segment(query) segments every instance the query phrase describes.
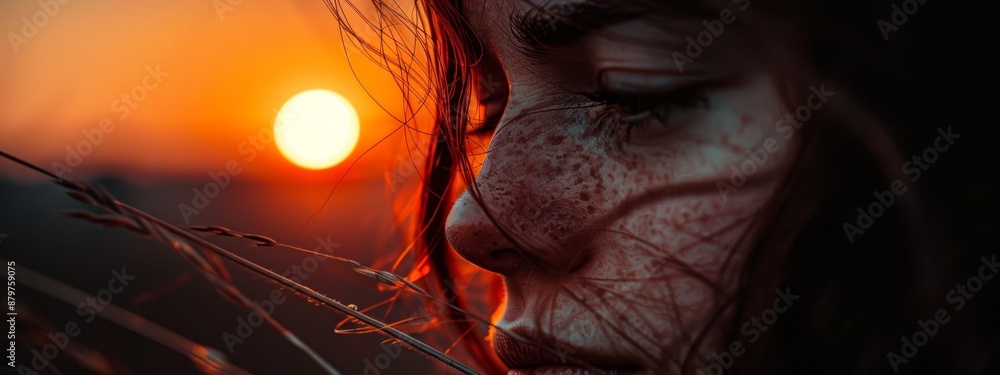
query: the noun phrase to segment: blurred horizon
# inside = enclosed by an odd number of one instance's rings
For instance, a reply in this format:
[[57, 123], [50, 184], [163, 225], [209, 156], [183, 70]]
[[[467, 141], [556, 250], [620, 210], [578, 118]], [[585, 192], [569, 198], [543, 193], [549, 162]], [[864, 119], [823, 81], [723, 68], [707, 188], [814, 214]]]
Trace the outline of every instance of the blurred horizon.
[[[267, 236], [286, 244], [312, 249], [318, 244], [337, 243], [332, 253], [364, 264], [408, 274], [409, 260], [397, 262], [407, 244], [411, 218], [402, 208], [413, 203], [411, 193], [420, 180], [416, 165], [423, 162], [422, 135], [399, 130], [405, 99], [393, 77], [341, 38], [339, 22], [321, 0], [274, 2], [181, 2], [165, 0], [85, 2], [61, 0], [0, 2], [0, 31], [5, 35], [0, 60], [0, 150], [64, 177], [106, 189], [114, 198], [176, 226], [219, 226]], [[68, 211], [100, 212], [74, 199], [46, 176], [7, 159], [0, 159], [0, 256], [91, 295], [107, 284], [108, 270], [127, 269], [137, 280], [111, 303], [200, 344], [220, 350], [236, 365], [257, 373], [320, 373], [320, 369], [275, 330], [265, 326], [234, 349], [225, 337], [249, 311], [228, 301], [186, 258], [167, 245], [120, 228], [108, 228], [64, 215]], [[347, 99], [359, 115], [360, 137], [350, 156], [338, 165], [324, 170], [306, 170], [286, 159], [272, 137], [278, 110], [297, 93], [315, 89], [331, 90]], [[383, 348], [384, 336], [334, 333], [343, 317], [289, 292], [287, 302], [272, 315], [343, 373], [366, 373]], [[191, 362], [164, 346], [102, 318], [86, 325], [71, 347], [91, 349], [92, 361], [110, 363], [115, 372], [156, 373], [191, 373]], [[375, 281], [337, 262], [324, 262], [302, 284], [345, 303], [375, 309], [385, 321], [403, 321], [422, 309], [417, 298], [399, 298], [391, 311], [377, 304], [395, 296], [394, 290], [381, 290]], [[33, 350], [46, 344], [45, 334], [80, 318], [75, 306], [58, 301], [51, 292], [18, 285], [17, 364], [30, 365]], [[314, 256], [278, 247], [252, 247], [247, 241], [196, 234], [262, 266], [280, 272], [302, 264]], [[235, 285], [251, 299], [263, 300], [278, 286], [226, 261]], [[444, 365], [405, 349], [383, 373], [442, 372]], [[80, 353], [60, 356], [44, 371], [80, 372]], [[446, 349], [441, 332], [429, 330], [413, 334]], [[360, 14], [373, 17], [374, 9], [358, 8]], [[374, 38], [372, 32], [361, 29], [362, 38]], [[455, 358], [467, 360], [459, 348]]]
[[[192, 264], [167, 245], [120, 228], [110, 229], [60, 214], [69, 210], [94, 210], [68, 197], [63, 188], [48, 182], [14, 182], [0, 174], [0, 197], [4, 215], [0, 215], [1, 257], [15, 261], [19, 271], [29, 269], [91, 294], [106, 286], [109, 270], [125, 269], [136, 277], [135, 283], [111, 302], [200, 344], [220, 350], [234, 364], [257, 373], [322, 373], [319, 368], [267, 326], [229, 351], [223, 334], [234, 331], [239, 317], [246, 317], [248, 310], [222, 297]], [[272, 194], [272, 189], [257, 183], [233, 183], [186, 225], [175, 204], [191, 197], [185, 182], [159, 184], [153, 187], [137, 187], [124, 179], [108, 178], [93, 180], [118, 199], [177, 226], [210, 225], [269, 236], [283, 243], [308, 248], [332, 243], [333, 253], [368, 265], [384, 265], [388, 259], [398, 255], [403, 242], [386, 200], [359, 200], [354, 197], [381, 187], [382, 181], [373, 177], [347, 186], [307, 226], [305, 221], [316, 208], [313, 203], [328, 193], [326, 186], [300, 184], [282, 189], [283, 195]], [[277, 307], [273, 316], [344, 373], [362, 374], [371, 358], [379, 353], [383, 335], [335, 334], [333, 329], [344, 317], [288, 292], [287, 302]], [[103, 317], [85, 325], [74, 343], [99, 350], [102, 357], [126, 366], [133, 373], [192, 373], [189, 362], [161, 344], [127, 331]], [[83, 322], [74, 307], [19, 282], [17, 304], [19, 314], [17, 362], [29, 366], [33, 349], [28, 327], [36, 320], [48, 324], [50, 332], [68, 322]], [[393, 296], [394, 290], [381, 292], [371, 279], [334, 262], [323, 262], [303, 284], [343, 302], [366, 308]], [[278, 273], [303, 263], [309, 255], [281, 248], [251, 247], [249, 241], [199, 234], [206, 239]], [[254, 300], [264, 300], [276, 286], [232, 263], [225, 262], [238, 288]], [[441, 364], [404, 349], [403, 356], [382, 374], [417, 372], [440, 373]], [[67, 355], [58, 358], [61, 372], [79, 373]], [[393, 310], [390, 320], [405, 319], [413, 308]], [[414, 302], [400, 298], [401, 305]]]
[[[337, 20], [321, 1], [243, 2], [229, 7], [226, 2], [114, 1], [91, 3], [49, 1], [0, 3], [0, 29], [8, 36], [0, 54], [0, 134], [0, 149], [51, 170], [57, 162], [72, 169], [63, 177], [83, 179], [112, 174], [138, 182], [205, 177], [233, 160], [242, 163], [244, 178], [267, 180], [318, 181], [339, 179], [350, 164], [400, 125], [392, 116], [402, 112], [404, 96], [397, 90], [364, 90], [397, 86], [391, 76], [343, 41]], [[244, 142], [272, 129], [278, 109], [293, 95], [311, 89], [327, 89], [345, 96], [357, 110], [361, 124], [360, 140], [352, 155], [337, 167], [311, 172], [294, 166], [281, 155], [272, 142], [256, 152], [252, 160]], [[347, 180], [380, 174], [391, 167], [404, 139], [399, 131], [359, 161]], [[30, 180], [38, 177], [21, 168], [3, 168], [5, 175]], [[362, 15], [375, 10], [360, 8]]]

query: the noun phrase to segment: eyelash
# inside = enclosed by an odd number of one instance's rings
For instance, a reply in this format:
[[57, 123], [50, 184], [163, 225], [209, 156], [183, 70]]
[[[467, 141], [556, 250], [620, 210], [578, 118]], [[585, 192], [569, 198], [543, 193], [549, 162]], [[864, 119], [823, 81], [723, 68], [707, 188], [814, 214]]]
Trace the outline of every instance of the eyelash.
[[481, 121], [483, 122], [477, 124], [473, 122], [472, 125], [473, 125], [471, 129], [467, 130], [467, 135], [476, 136], [492, 136], [496, 129], [500, 118], [488, 118]]
[[[665, 94], [656, 95], [642, 94], [617, 94], [610, 92], [593, 93], [586, 96], [593, 101], [603, 105], [617, 117], [617, 123], [625, 125], [625, 141], [630, 142], [632, 131], [646, 129], [653, 126], [652, 121], [658, 121], [664, 126], [673, 126], [673, 124], [665, 124], [672, 110], [686, 110], [708, 108], [710, 104], [706, 95], [697, 87], [691, 87]], [[482, 125], [468, 131], [470, 135], [490, 135], [495, 130], [497, 119], [486, 119]]]
[[616, 94], [608, 92], [592, 94], [591, 99], [604, 105], [616, 115], [619, 123], [625, 125], [625, 140], [629, 141], [634, 130], [641, 130], [653, 126], [652, 121], [658, 121], [668, 127], [673, 125], [662, 123], [668, 119], [671, 111], [696, 109], [709, 107], [709, 100], [696, 86], [667, 94], [658, 95], [638, 94]]

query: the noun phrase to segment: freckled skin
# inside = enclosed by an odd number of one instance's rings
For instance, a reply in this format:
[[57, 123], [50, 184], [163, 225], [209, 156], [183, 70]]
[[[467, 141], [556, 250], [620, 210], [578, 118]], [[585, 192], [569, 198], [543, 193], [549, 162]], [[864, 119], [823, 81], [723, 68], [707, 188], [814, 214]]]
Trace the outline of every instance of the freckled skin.
[[[780, 149], [750, 178], [768, 179], [758, 184], [744, 186], [722, 199], [715, 182], [729, 182], [731, 169], [750, 159], [746, 151], [757, 148], [769, 137], [775, 137], [773, 124], [787, 112], [771, 79], [762, 73], [747, 72], [741, 81], [707, 93], [712, 105], [669, 138], [650, 145], [616, 145], [601, 134], [601, 109], [580, 98], [572, 99], [578, 108], [554, 111], [545, 109], [573, 107], [561, 100], [546, 107], [546, 101], [559, 90], [537, 76], [540, 67], [529, 65], [512, 43], [506, 15], [524, 10], [524, 3], [511, 0], [485, 3], [477, 0], [466, 5], [470, 23], [479, 35], [492, 43], [509, 76], [510, 94], [507, 107], [476, 182], [486, 207], [480, 207], [467, 192], [460, 197], [449, 216], [446, 234], [453, 247], [470, 261], [505, 278], [507, 306], [498, 326], [547, 341], [557, 341], [578, 352], [601, 353], [658, 373], [672, 369], [721, 296], [676, 264], [681, 263], [714, 281], [726, 292], [732, 288], [731, 276], [719, 272], [723, 260], [732, 253], [737, 263], [744, 248], [735, 241], [749, 228], [749, 221], [775, 191], [779, 173], [788, 166], [792, 144], [779, 137]], [[501, 229], [511, 235], [516, 244], [501, 234]], [[622, 27], [645, 27], [634, 23]], [[498, 222], [489, 220], [487, 210]]]

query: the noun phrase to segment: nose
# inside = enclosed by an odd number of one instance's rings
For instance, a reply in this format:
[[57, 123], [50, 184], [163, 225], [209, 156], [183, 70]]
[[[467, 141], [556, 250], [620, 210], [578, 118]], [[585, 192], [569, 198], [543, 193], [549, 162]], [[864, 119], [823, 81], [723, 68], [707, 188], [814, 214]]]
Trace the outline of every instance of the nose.
[[545, 271], [547, 275], [560, 276], [570, 273], [588, 260], [593, 246], [590, 239], [593, 235], [578, 230], [583, 227], [586, 218], [572, 201], [540, 197], [536, 195], [500, 195], [504, 198], [491, 200], [487, 194], [477, 200], [467, 191], [460, 196], [449, 215], [446, 227], [446, 236], [453, 248], [465, 259], [489, 271], [511, 277], [538, 269]]
[[504, 233], [474, 198], [467, 190], [459, 197], [448, 216], [445, 233], [450, 244], [462, 257], [480, 267], [492, 272], [507, 275], [511, 275], [522, 269], [529, 267], [530, 263], [525, 255]]
[[[524, 106], [516, 89], [511, 89], [510, 104], [505, 110], [499, 130], [494, 134], [487, 153], [473, 185], [459, 196], [449, 214], [445, 229], [446, 237], [454, 249], [467, 260], [489, 271], [513, 278], [523, 273], [540, 274], [557, 278], [574, 270], [589, 260], [594, 244], [593, 217], [596, 213], [597, 196], [592, 190], [596, 183], [587, 183], [585, 165], [596, 165], [596, 160], [581, 156], [579, 152], [587, 143], [567, 128], [550, 125], [565, 122], [565, 114], [553, 112], [531, 113], [533, 107]], [[590, 176], [598, 176], [596, 167], [589, 170]], [[565, 155], [576, 155], [571, 160]]]

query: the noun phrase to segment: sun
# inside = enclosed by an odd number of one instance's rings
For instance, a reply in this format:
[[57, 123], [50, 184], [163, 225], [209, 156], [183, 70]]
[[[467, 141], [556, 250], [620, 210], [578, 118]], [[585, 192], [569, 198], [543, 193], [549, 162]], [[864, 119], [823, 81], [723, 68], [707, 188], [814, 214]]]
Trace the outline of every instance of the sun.
[[294, 164], [307, 169], [318, 170], [333, 167], [347, 158], [357, 145], [360, 131], [358, 115], [349, 101], [340, 95], [328, 90], [316, 89], [302, 92], [289, 99], [280, 110], [275, 121], [274, 130], [276, 144], [283, 155]]

